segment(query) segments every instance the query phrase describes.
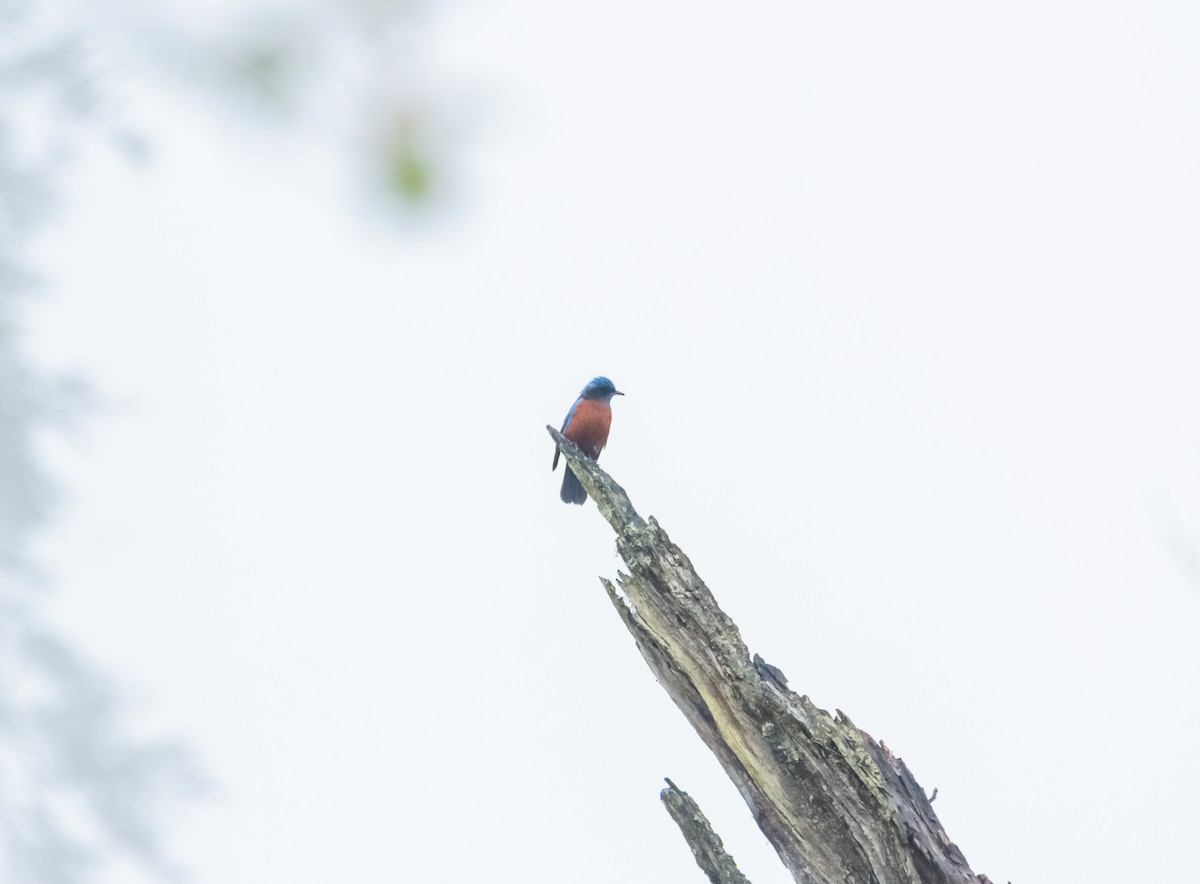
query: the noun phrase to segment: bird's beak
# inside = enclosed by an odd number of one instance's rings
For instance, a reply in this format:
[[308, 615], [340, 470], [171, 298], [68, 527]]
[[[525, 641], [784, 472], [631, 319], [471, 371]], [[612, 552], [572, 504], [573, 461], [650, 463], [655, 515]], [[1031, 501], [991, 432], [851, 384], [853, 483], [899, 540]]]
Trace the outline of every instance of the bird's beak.
[[622, 392], [620, 391], [616, 391], [615, 390], [614, 395], [619, 395], [623, 396], [626, 395]]

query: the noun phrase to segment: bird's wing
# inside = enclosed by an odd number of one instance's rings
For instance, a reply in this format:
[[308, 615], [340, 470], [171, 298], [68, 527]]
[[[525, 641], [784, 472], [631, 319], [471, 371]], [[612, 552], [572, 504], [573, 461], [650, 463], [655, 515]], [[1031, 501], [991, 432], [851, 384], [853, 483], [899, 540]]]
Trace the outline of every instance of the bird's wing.
[[[584, 400], [581, 395], [572, 405], [563, 422], [560, 432], [565, 434], [568, 427], [579, 405]], [[560, 451], [556, 444], [552, 465], [552, 471], [556, 470], [560, 455]]]

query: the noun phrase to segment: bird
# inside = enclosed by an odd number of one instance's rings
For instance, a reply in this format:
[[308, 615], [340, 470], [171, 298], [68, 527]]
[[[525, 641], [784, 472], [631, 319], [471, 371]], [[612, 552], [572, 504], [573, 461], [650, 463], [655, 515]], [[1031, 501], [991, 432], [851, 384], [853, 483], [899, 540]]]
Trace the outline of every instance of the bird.
[[[596, 461], [607, 442], [611, 423], [612, 411], [610, 402], [614, 395], [623, 395], [607, 377], [597, 376], [587, 383], [567, 414], [560, 432], [579, 447], [584, 455]], [[583, 504], [587, 498], [587, 493], [569, 465], [564, 465], [565, 472], [560, 494], [563, 503]], [[560, 452], [556, 446], [551, 470], [557, 469]]]

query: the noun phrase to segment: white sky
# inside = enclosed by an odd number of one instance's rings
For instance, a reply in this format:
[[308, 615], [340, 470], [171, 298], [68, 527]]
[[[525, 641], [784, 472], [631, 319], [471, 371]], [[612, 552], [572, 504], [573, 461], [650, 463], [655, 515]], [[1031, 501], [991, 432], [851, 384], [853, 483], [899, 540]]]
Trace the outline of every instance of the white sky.
[[116, 86], [154, 149], [144, 170], [93, 156], [39, 252], [53, 288], [36, 313], [31, 341], [43, 365], [84, 371], [110, 403], [76, 441], [47, 445], [66, 492], [60, 518], [39, 549], [56, 585], [55, 620], [126, 684], [145, 728], [186, 738], [218, 784], [212, 800], [178, 822], [173, 843], [197, 884], [353, 881], [702, 881], [656, 794], [665, 775], [693, 794], [755, 884], [788, 879], [734, 790], [646, 670], [595, 579], [619, 569], [609, 530], [593, 509], [562, 506], [546, 434], [591, 375], [608, 374], [624, 392], [602, 462], [689, 555], [751, 645], [824, 708], [838, 708], [906, 759], [973, 867], [999, 883], [1170, 881], [1195, 865], [1200, 598], [1163, 543], [1162, 513], [1200, 540], [1200, 307], [1199, 14], [1186, 3], [857, 4], [608, 4], [602, 7], [511, 1], [443, 10], [429, 34], [433, 93], [468, 96], [474, 111], [455, 203], [427, 226], [385, 222], [330, 160], [331, 153], [155, 88], [113, 49]]

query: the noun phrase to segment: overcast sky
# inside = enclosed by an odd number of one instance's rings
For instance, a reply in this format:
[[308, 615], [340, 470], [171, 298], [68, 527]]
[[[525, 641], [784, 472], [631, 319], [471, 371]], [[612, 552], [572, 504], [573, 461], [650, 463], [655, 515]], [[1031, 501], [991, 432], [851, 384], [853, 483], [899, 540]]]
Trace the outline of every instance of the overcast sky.
[[[436, 881], [702, 881], [656, 794], [665, 775], [694, 796], [755, 884], [788, 880], [735, 790], [650, 675], [596, 580], [621, 568], [609, 529], [593, 508], [562, 505], [548, 436], [589, 377], [605, 373], [623, 390], [602, 464], [687, 553], [750, 645], [825, 709], [838, 708], [905, 759], [974, 869], [1000, 883], [1168, 881], [1195, 867], [1200, 585], [1187, 579], [1185, 538], [1200, 543], [1200, 164], [1200, 15], [1190, 3], [828, 4], [574, 4], [506, 0], [434, 10], [422, 35], [427, 95], [457, 110], [453, 192], [428, 216], [389, 217], [321, 139], [278, 132], [153, 77], [116, 31], [101, 29], [110, 88], [150, 148], [140, 166], [102, 152], [88, 156], [37, 255], [48, 289], [32, 314], [28, 341], [42, 366], [84, 373], [106, 403], [78, 434], [43, 446], [64, 500], [37, 553], [54, 584], [53, 621], [122, 683], [141, 729], [186, 740], [214, 780], [213, 794], [175, 822], [171, 844], [196, 884]], [[109, 881], [142, 881], [133, 869], [113, 868]]]

